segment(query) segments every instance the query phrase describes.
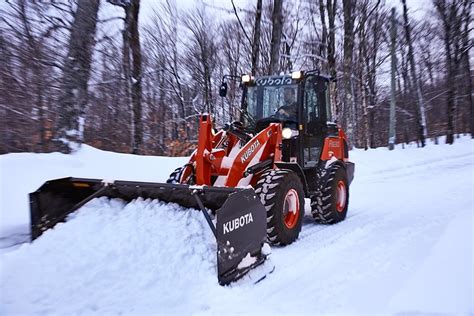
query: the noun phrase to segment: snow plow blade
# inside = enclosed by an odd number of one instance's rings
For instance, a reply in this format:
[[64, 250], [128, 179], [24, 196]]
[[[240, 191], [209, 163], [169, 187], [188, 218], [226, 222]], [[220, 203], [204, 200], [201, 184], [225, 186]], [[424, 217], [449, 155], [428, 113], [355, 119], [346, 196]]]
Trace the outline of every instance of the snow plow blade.
[[[261, 252], [266, 239], [266, 211], [252, 188], [238, 188], [199, 186], [191, 186], [179, 184], [157, 183], [125, 181], [116, 181], [109, 183], [99, 179], [63, 178], [45, 182], [37, 191], [30, 194], [31, 236], [32, 241], [40, 236], [46, 230], [65, 220], [69, 214], [75, 211], [94, 198], [105, 196], [111, 198], [118, 198], [128, 201], [141, 197], [176, 203], [184, 207], [198, 209], [202, 212], [216, 238], [217, 244], [217, 267], [219, 284], [223, 285], [228, 284], [242, 277], [249, 271], [265, 261], [267, 255]], [[215, 217], [214, 222], [208, 210], [214, 211]]]

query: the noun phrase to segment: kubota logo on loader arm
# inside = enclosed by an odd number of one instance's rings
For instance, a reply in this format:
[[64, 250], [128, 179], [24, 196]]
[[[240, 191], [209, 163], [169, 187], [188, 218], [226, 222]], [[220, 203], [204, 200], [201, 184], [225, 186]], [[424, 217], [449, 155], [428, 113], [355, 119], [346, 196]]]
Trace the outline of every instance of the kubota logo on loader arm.
[[223, 234], [229, 233], [250, 223], [253, 222], [253, 218], [251, 213], [246, 213], [248, 214], [243, 215], [238, 218], [236, 218], [227, 222], [223, 224]]
[[250, 146], [242, 156], [241, 158], [241, 162], [244, 163], [260, 145], [260, 144], [259, 140], [257, 140], [252, 144]]

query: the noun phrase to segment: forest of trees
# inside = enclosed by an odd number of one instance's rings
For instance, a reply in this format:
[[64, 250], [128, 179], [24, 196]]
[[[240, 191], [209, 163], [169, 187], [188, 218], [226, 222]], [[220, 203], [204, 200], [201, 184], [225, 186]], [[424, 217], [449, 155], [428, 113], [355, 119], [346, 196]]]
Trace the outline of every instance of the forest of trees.
[[[332, 94], [332, 103], [338, 123], [343, 126], [355, 147], [370, 148], [388, 145], [391, 96], [393, 90], [396, 143], [416, 141], [423, 147], [426, 139], [446, 135], [446, 142], [453, 143], [457, 134], [473, 133], [472, 48], [473, 2], [469, 0], [433, 0], [422, 20], [417, 20], [408, 0], [385, 1], [381, 0], [249, 0], [246, 6], [231, 0], [208, 3], [204, 0], [185, 6], [174, 0], [154, 1], [154, 12], [141, 12], [144, 7], [140, 0], [9, 0], [0, 4], [0, 154], [12, 152], [72, 152], [83, 142], [101, 149], [127, 153], [158, 155], [187, 155], [196, 144], [198, 116], [203, 112], [213, 113], [218, 126], [239, 118], [240, 94], [239, 84], [229, 81], [228, 98], [219, 98], [218, 89], [224, 74], [239, 76], [243, 74], [266, 75], [302, 70], [317, 69], [338, 79]], [[391, 90], [391, 69], [394, 69], [394, 84]], [[396, 6], [393, 22], [391, 18], [392, 4]]]

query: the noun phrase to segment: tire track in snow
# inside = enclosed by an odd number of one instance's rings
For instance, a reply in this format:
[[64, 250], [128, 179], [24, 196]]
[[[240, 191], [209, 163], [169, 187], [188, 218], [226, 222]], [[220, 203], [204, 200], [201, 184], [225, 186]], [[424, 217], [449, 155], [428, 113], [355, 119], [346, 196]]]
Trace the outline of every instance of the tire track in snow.
[[356, 171], [356, 175], [354, 179], [358, 183], [373, 180], [385, 181], [386, 178], [390, 179], [401, 178], [414, 174], [418, 172], [436, 168], [443, 169], [456, 169], [465, 165], [473, 164], [474, 158], [474, 154], [472, 151], [471, 153], [453, 156], [442, 159], [433, 159], [412, 164], [406, 165], [402, 165], [397, 167], [377, 170], [375, 170], [371, 173], [367, 175], [357, 176], [357, 168]]
[[[427, 255], [446, 225], [454, 216], [449, 209], [438, 208], [434, 211], [418, 213], [416, 208], [423, 207], [424, 197], [419, 200], [411, 200], [409, 205], [397, 212], [393, 211], [393, 206], [368, 202], [357, 203], [349, 210], [347, 219], [343, 222], [330, 226], [315, 224], [310, 215], [305, 217], [299, 239], [288, 247], [274, 248], [273, 259], [277, 270], [263, 286], [265, 295], [261, 302], [285, 295], [289, 288], [281, 284], [304, 283], [308, 285], [305, 293], [318, 293], [313, 305], [325, 305], [329, 302], [334, 302], [334, 292], [338, 291], [338, 306], [351, 306], [351, 299], [345, 297], [343, 293], [358, 297], [360, 293], [351, 293], [355, 283], [366, 287], [366, 283], [374, 284], [388, 278], [392, 284], [385, 289], [385, 294], [373, 294], [380, 296], [380, 300], [372, 303], [374, 312], [380, 312], [388, 302], [388, 298], [397, 291], [397, 285], [401, 286], [405, 277], [411, 275], [420, 263], [420, 257]], [[426, 176], [432, 168], [457, 170], [456, 175], [466, 169], [472, 172], [472, 162], [473, 154], [469, 153], [444, 159], [432, 160], [427, 163], [417, 163], [411, 165], [399, 174], [400, 170], [394, 169], [361, 178], [356, 182], [357, 187], [366, 187], [369, 201], [372, 188], [377, 187], [380, 194], [389, 194], [393, 185], [397, 185], [401, 191], [397, 192], [402, 198], [404, 190], [410, 191], [414, 188], [410, 185], [402, 186], [391, 183], [381, 184], [386, 177], [404, 179], [406, 183], [415, 182], [419, 176]], [[330, 308], [325, 311], [334, 312], [348, 311], [343, 308]], [[341, 270], [337, 267], [344, 261], [352, 262]], [[452, 189], [442, 186], [437, 188], [441, 192]], [[358, 194], [351, 196], [352, 200], [364, 198]], [[442, 177], [443, 173], [434, 173], [433, 177]], [[397, 259], [400, 255], [405, 258], [397, 264]], [[389, 275], [400, 275], [392, 281]], [[308, 284], [307, 279], [314, 279], [314, 284]], [[354, 253], [353, 249], [361, 249], [361, 253]], [[366, 298], [360, 297], [360, 301], [368, 303]], [[284, 312], [298, 312], [290, 308]], [[429, 197], [431, 193], [421, 192]], [[373, 211], [378, 208], [382, 209], [378, 212]], [[361, 271], [370, 274], [361, 275]], [[298, 305], [298, 299], [292, 304]], [[463, 202], [464, 208], [469, 206]], [[405, 208], [413, 208], [411, 212]]]

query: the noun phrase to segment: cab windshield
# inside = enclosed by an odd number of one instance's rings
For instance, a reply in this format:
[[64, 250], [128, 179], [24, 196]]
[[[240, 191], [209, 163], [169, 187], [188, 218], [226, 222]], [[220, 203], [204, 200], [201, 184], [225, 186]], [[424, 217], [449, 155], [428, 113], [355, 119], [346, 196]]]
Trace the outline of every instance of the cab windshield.
[[247, 88], [247, 113], [256, 121], [266, 118], [272, 117], [276, 119], [287, 121], [297, 122], [297, 89], [298, 85], [294, 83], [290, 76], [281, 76], [279, 77], [263, 77], [256, 80], [254, 85]]

